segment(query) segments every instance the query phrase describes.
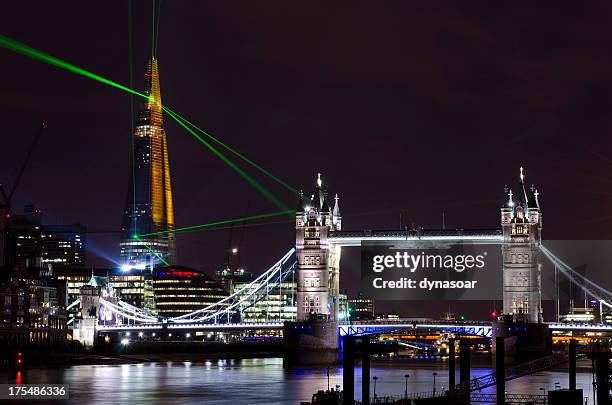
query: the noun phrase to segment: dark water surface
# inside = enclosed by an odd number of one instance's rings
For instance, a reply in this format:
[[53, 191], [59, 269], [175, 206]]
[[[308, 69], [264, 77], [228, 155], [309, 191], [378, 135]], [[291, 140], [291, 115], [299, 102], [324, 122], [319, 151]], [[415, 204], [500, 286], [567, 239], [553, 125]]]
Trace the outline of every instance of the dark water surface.
[[[228, 405], [249, 404], [297, 404], [301, 401], [309, 400], [316, 389], [327, 389], [327, 368], [304, 368], [284, 369], [281, 358], [262, 358], [258, 359], [231, 359], [196, 362], [166, 362], [120, 365], [83, 365], [54, 369], [32, 369], [17, 373], [0, 372], [0, 383], [69, 383], [70, 401], [49, 401], [49, 403], [158, 404], [224, 404]], [[408, 360], [388, 362], [373, 362], [371, 376], [378, 376], [376, 391], [378, 395], [403, 395], [405, 388], [405, 374], [409, 374], [408, 383], [408, 392], [432, 391], [434, 382], [434, 371], [437, 391], [449, 386], [445, 360], [437, 359], [417, 362]], [[538, 374], [507, 382], [507, 391], [514, 393], [542, 393], [542, 389], [554, 389], [557, 382], [567, 389], [568, 379], [566, 371], [539, 372]], [[592, 377], [589, 371], [578, 372], [577, 386], [584, 389], [592, 405]], [[330, 385], [342, 384], [342, 368], [331, 368], [330, 373]], [[472, 377], [490, 373], [491, 369], [486, 366], [472, 368]], [[355, 369], [356, 396], [360, 398], [361, 371]], [[494, 386], [486, 391], [494, 392]], [[372, 383], [371, 392], [375, 391]]]

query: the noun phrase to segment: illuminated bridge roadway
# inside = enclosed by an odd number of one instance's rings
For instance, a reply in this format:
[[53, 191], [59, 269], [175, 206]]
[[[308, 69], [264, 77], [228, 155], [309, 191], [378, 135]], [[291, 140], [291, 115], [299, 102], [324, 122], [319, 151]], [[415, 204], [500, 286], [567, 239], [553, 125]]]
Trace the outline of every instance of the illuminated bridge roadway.
[[[492, 329], [490, 323], [434, 323], [417, 323], [410, 321], [402, 323], [375, 323], [339, 324], [338, 329], [340, 336], [373, 334], [413, 329], [424, 329], [487, 337], [491, 337]], [[142, 332], [177, 331], [213, 331], [222, 332], [258, 330], [282, 330], [284, 324], [279, 322], [245, 323], [192, 323], [143, 324], [127, 325], [123, 324], [115, 325], [98, 325], [97, 332], [127, 332], [131, 331]]]
[[[422, 329], [477, 336], [488, 338], [492, 337], [492, 327], [490, 322], [462, 322], [458, 323], [446, 322], [430, 322], [426, 323], [408, 321], [395, 323], [378, 323], [374, 322], [368, 323], [339, 324], [338, 328], [340, 336], [351, 335], [362, 335], [394, 332], [409, 329]], [[118, 325], [99, 325], [97, 331], [102, 333], [106, 332], [115, 333], [127, 332], [194, 331], [229, 332], [236, 332], [262, 330], [270, 330], [281, 331], [284, 323], [276, 322], [248, 323], [207, 323], [195, 322], [193, 323], [169, 323], [165, 324], [157, 323], [152, 324]], [[556, 331], [603, 332], [612, 332], [612, 325], [601, 324], [548, 323], [549, 329]]]

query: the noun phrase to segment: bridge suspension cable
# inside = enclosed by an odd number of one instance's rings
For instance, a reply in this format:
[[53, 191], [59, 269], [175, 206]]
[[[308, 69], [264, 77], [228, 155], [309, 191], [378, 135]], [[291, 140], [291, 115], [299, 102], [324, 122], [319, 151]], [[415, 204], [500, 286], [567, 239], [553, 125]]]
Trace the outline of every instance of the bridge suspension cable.
[[103, 298], [100, 298], [100, 304], [104, 307], [117, 315], [127, 319], [144, 323], [152, 323], [157, 322], [157, 318], [155, 316], [149, 315], [145, 313], [140, 309], [120, 301], [116, 304], [109, 301]]
[[[239, 290], [219, 301], [193, 312], [176, 317], [168, 318], [168, 322], [182, 323], [189, 322], [200, 322], [218, 318], [236, 311], [241, 311], [254, 305], [258, 302], [283, 281], [295, 270], [295, 260], [283, 274], [283, 269], [293, 256], [296, 248], [292, 248], [276, 263], [265, 272]], [[265, 289], [265, 293], [261, 292]]]
[[[612, 292], [609, 291], [590, 280], [575, 270], [564, 262], [557, 256], [544, 246], [540, 244], [540, 251], [555, 265], [559, 268], [561, 272], [586, 293], [592, 296], [606, 306], [612, 308]], [[600, 292], [596, 292], [586, 286], [585, 283], [598, 291]]]

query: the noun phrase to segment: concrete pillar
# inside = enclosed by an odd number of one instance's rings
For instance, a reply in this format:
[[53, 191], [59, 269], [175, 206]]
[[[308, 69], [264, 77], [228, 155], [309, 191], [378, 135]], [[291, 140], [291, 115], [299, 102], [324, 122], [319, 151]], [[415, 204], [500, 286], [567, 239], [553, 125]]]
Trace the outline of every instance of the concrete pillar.
[[597, 405], [609, 405], [609, 361], [608, 354], [604, 352], [596, 353], [595, 361], [597, 389], [596, 388]]
[[343, 405], [354, 405], [354, 379], [355, 357], [355, 338], [352, 336], [343, 336], [343, 341]]
[[572, 392], [576, 390], [576, 343], [577, 343], [575, 339], [571, 339], [569, 342], [569, 388]]
[[448, 343], [449, 351], [448, 356], [449, 354], [449, 390], [453, 390], [454, 389], [456, 384], [455, 377], [455, 340], [454, 338], [450, 338]]
[[496, 337], [496, 357], [495, 355], [496, 363], [495, 373], [496, 379], [496, 383], [497, 405], [505, 405], [505, 350], [504, 337]]
[[361, 350], [362, 360], [362, 405], [370, 405], [370, 338], [365, 336], [362, 340], [362, 346]]
[[470, 372], [470, 344], [469, 340], [465, 339], [460, 339], [460, 383], [463, 387], [467, 387], [469, 390]]

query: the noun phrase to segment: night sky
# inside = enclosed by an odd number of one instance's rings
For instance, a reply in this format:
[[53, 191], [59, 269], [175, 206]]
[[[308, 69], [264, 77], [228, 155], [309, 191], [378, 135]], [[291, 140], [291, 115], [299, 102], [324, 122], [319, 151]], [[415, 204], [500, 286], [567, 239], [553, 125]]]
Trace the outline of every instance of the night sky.
[[[443, 211], [449, 228], [497, 227], [504, 184], [517, 185], [519, 165], [525, 166], [527, 182], [539, 186], [546, 239], [609, 239], [612, 235], [612, 143], [610, 133], [612, 129], [612, 2], [544, 2], [536, 4], [472, 2], [468, 5], [439, 2], [344, 2], [162, 1], [158, 51], [163, 102], [308, 195], [319, 171], [330, 194], [340, 193], [344, 229], [386, 229], [399, 227], [400, 220], [430, 228], [441, 226]], [[118, 234], [92, 232], [119, 230], [130, 170], [130, 97], [118, 90], [0, 48], [1, 181], [11, 183], [41, 120], [49, 124], [12, 203], [17, 211], [28, 202], [43, 209], [46, 224], [80, 222], [90, 228], [88, 265], [109, 266], [118, 257]], [[4, 3], [0, 15], [0, 33], [121, 83], [129, 86], [128, 2], [41, 2]], [[166, 118], [177, 227], [273, 211], [278, 209], [182, 129]], [[256, 274], [277, 260], [295, 241], [291, 223], [241, 228], [178, 235], [179, 263], [212, 272], [224, 264], [226, 248], [241, 241], [242, 263]], [[151, 51], [151, 1], [133, 1], [133, 86], [142, 91], [144, 70]], [[342, 284], [356, 293], [358, 269], [354, 251], [344, 261]], [[262, 184], [293, 208], [295, 196], [245, 166]]]

